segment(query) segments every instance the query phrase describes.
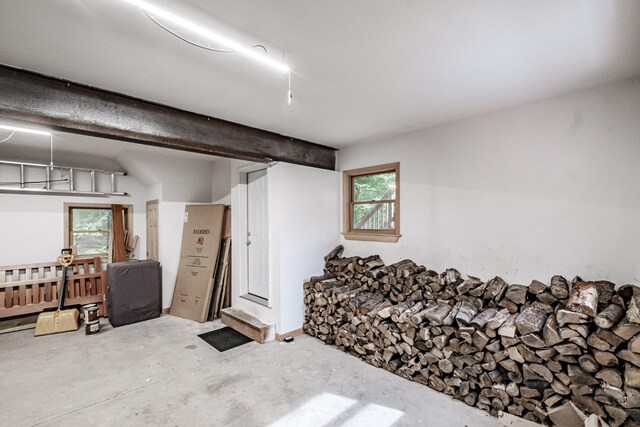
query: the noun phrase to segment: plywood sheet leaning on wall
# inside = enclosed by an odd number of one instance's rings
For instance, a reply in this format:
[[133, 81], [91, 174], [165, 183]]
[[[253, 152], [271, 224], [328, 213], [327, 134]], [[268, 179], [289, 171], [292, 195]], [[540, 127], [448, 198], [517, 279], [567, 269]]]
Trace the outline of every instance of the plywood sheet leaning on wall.
[[203, 323], [207, 318], [213, 287], [213, 278], [219, 255], [224, 222], [225, 205], [186, 205], [185, 211], [182, 242], [180, 260], [173, 298], [169, 314]]
[[214, 272], [214, 284], [208, 317], [210, 321], [220, 317], [220, 313], [221, 309], [231, 306], [230, 299], [231, 286], [230, 275], [231, 249], [231, 212], [228, 205], [225, 213], [224, 228], [221, 245], [219, 258], [216, 269]]
[[118, 204], [112, 204], [113, 225], [112, 262], [123, 262], [129, 259], [126, 255], [125, 234], [123, 215], [123, 206]]

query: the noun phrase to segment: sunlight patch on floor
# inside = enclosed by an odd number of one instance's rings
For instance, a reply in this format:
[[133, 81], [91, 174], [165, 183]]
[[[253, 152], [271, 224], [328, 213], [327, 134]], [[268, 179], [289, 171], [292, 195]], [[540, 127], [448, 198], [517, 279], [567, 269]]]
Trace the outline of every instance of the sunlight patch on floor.
[[374, 404], [367, 404], [361, 408], [354, 408], [359, 402], [356, 400], [326, 392], [312, 398], [301, 406], [272, 423], [268, 427], [297, 427], [301, 426], [314, 427], [321, 427], [338, 420], [340, 416], [353, 409], [357, 411], [343, 422], [337, 422], [338, 425], [352, 427], [369, 427], [373, 425], [377, 427], [390, 427], [404, 415], [402, 411]]
[[373, 426], [380, 427], [390, 427], [404, 415], [403, 411], [374, 404], [368, 404], [345, 422], [342, 426], [345, 427], [369, 427]]

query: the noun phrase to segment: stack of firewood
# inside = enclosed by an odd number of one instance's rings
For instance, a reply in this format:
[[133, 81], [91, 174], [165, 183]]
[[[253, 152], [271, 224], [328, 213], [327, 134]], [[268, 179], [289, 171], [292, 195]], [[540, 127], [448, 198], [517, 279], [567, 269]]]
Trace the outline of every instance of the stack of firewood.
[[611, 425], [640, 426], [640, 289], [630, 284], [619, 288], [607, 281], [585, 281], [578, 277], [569, 282], [561, 276], [554, 276], [548, 286], [535, 280], [528, 286], [507, 283], [498, 276], [486, 282], [473, 276], [465, 278], [454, 268], [439, 274], [407, 260], [386, 266], [378, 256], [342, 258], [343, 247], [339, 246], [325, 257], [325, 274], [304, 284], [306, 313], [304, 332], [398, 375], [422, 383], [495, 415], [501, 410], [537, 422], [549, 424], [548, 412], [569, 401], [588, 414], [596, 414]]

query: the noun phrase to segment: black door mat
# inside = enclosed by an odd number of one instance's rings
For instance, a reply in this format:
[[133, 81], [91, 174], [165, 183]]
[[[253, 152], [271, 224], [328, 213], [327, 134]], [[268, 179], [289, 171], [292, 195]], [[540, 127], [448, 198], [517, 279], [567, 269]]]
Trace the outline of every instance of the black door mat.
[[201, 338], [206, 342], [221, 352], [229, 350], [247, 343], [253, 341], [253, 340], [238, 332], [230, 327], [225, 327], [213, 331], [198, 335]]

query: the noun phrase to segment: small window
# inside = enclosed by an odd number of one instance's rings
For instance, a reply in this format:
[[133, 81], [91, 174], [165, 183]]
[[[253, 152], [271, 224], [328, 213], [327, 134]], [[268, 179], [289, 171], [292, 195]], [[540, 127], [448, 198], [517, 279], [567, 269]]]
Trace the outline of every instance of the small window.
[[400, 236], [399, 229], [399, 163], [383, 165], [347, 171], [343, 171], [344, 223], [344, 237], [349, 240], [362, 240], [396, 242]]
[[[113, 225], [113, 218], [111, 205], [89, 204], [65, 204], [65, 247], [75, 247], [74, 254], [81, 256], [95, 256], [108, 257], [111, 245]], [[124, 230], [131, 230], [132, 206], [125, 205], [123, 209]]]

